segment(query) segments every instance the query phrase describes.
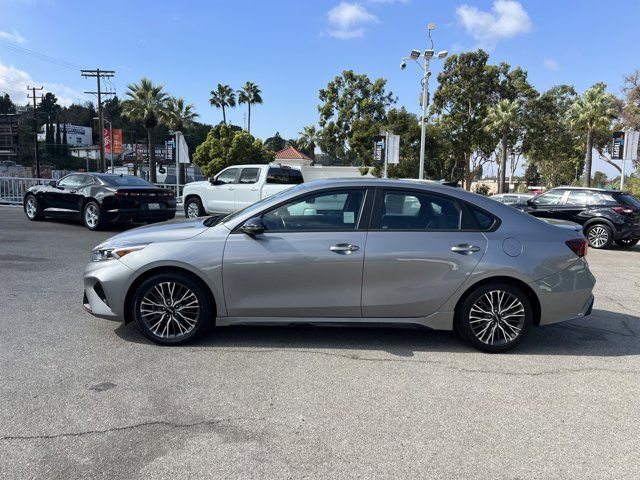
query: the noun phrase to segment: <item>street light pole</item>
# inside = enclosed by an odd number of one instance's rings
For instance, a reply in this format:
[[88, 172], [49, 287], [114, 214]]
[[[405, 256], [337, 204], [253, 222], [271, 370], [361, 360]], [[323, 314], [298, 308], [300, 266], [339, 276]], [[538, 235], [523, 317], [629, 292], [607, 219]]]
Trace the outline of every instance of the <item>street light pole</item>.
[[[431, 23], [428, 26], [428, 34], [430, 42], [430, 49], [424, 51], [412, 50], [409, 57], [403, 57], [400, 66], [401, 69], [406, 69], [406, 61], [413, 60], [419, 67], [423, 69], [423, 75], [421, 89], [421, 131], [420, 154], [420, 161], [418, 178], [421, 180], [424, 179], [426, 140], [426, 134], [427, 112], [429, 100], [429, 92], [428, 83], [431, 75], [430, 68], [430, 62], [433, 58], [442, 59], [448, 55], [447, 51], [440, 51], [436, 56], [435, 54], [432, 36], [431, 32], [435, 29], [435, 24]], [[424, 66], [419, 63], [417, 59], [424, 56]]]

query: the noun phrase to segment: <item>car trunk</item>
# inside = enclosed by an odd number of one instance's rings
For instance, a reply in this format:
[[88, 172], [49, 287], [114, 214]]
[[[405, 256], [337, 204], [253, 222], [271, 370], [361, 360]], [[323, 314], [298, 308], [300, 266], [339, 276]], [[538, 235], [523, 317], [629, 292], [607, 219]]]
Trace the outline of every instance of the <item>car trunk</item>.
[[[120, 188], [115, 192], [115, 196], [118, 200], [120, 209], [132, 209], [154, 211], [160, 211], [175, 207], [175, 197], [172, 191], [160, 188], [130, 187]], [[171, 207], [168, 203], [172, 203]]]

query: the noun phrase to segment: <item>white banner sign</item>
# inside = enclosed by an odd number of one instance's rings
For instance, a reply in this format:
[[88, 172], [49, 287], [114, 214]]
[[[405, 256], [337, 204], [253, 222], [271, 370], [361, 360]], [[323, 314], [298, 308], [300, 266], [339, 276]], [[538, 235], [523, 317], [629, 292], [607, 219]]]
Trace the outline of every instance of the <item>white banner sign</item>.
[[388, 140], [387, 155], [388, 153], [387, 162], [389, 164], [398, 164], [399, 162], [400, 135], [388, 134], [387, 136]]

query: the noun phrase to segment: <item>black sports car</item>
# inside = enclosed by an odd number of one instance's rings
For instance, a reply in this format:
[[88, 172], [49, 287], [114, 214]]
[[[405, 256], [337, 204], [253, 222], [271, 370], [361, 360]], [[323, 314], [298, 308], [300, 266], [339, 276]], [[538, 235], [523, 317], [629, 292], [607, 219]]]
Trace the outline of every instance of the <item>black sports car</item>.
[[58, 181], [52, 181], [48, 184], [31, 187], [25, 195], [23, 203], [25, 213], [30, 220], [39, 220], [50, 217], [81, 219], [88, 229], [98, 230], [108, 222], [154, 222], [168, 220], [174, 218], [176, 210], [176, 199], [173, 191], [157, 187], [141, 178], [135, 176], [94, 173], [74, 173], [64, 177]]

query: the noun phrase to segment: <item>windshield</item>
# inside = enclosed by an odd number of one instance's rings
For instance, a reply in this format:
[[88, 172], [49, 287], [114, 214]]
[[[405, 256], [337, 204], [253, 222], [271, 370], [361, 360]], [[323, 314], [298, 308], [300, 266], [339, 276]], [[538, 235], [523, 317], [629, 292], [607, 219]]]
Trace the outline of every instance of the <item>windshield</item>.
[[271, 196], [265, 198], [242, 209], [238, 211], [232, 213], [226, 216], [220, 220], [220, 223], [225, 223], [230, 221], [253, 210], [259, 211], [265, 204], [271, 201], [291, 192], [292, 190], [301, 188], [300, 185], [296, 185], [281, 191]]
[[640, 208], [640, 200], [634, 196], [629, 194], [622, 194], [618, 196], [621, 201], [621, 203], [629, 205], [638, 208]]
[[120, 176], [105, 176], [100, 178], [110, 185], [117, 186], [143, 186], [147, 187], [153, 185], [142, 178], [131, 175], [124, 175]]

